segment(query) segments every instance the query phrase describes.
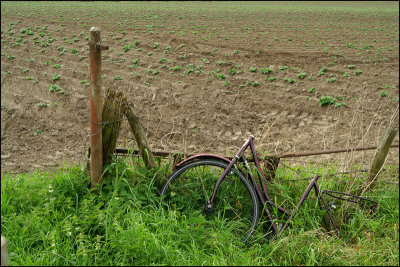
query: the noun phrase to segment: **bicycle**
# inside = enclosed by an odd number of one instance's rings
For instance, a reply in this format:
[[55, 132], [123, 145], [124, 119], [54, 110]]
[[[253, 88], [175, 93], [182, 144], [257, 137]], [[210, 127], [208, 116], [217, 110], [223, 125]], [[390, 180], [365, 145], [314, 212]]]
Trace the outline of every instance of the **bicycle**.
[[[241, 242], [246, 243], [256, 230], [260, 215], [260, 202], [272, 229], [272, 235], [279, 236], [289, 225], [292, 219], [313, 188], [317, 196], [319, 207], [326, 210], [335, 232], [339, 237], [339, 231], [334, 221], [330, 210], [317, 184], [318, 174], [312, 179], [293, 211], [289, 211], [275, 203], [268, 194], [267, 187], [255, 149], [254, 136], [251, 135], [231, 161], [224, 157], [212, 154], [201, 154], [190, 157], [176, 164], [174, 172], [168, 178], [167, 182], [161, 187], [160, 194], [164, 203], [190, 217], [194, 213], [201, 213], [209, 219], [216, 219], [208, 222], [218, 224], [221, 228], [226, 227], [242, 237]], [[280, 212], [289, 216], [284, 225], [276, 226], [268, 205]], [[249, 146], [255, 163], [258, 183], [253, 175], [247, 159], [244, 154]], [[323, 216], [326, 226], [329, 232], [328, 220]], [[242, 164], [247, 169], [246, 173], [237, 163]], [[217, 181], [215, 177], [219, 177]]]

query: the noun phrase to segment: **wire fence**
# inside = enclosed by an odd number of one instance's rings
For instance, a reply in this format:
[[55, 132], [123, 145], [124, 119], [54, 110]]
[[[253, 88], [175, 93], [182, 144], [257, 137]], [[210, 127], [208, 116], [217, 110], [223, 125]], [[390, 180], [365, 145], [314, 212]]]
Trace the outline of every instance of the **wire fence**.
[[[96, 123], [89, 119], [89, 123], [101, 125], [99, 131], [104, 129], [105, 126], [114, 123], [119, 123], [127, 119], [134, 118], [138, 119], [138, 123], [145, 131], [147, 135], [151, 135], [162, 144], [164, 139], [170, 135], [181, 134], [183, 139], [189, 138], [184, 133], [187, 128], [188, 127], [175, 121], [173, 123], [163, 120], [156, 120], [148, 118], [138, 118], [136, 115], [129, 117], [124, 110], [128, 107], [134, 109], [134, 106], [128, 101], [123, 102], [113, 99], [113, 102], [123, 107], [123, 112], [114, 109], [110, 106], [105, 104], [102, 108], [121, 116], [121, 120], [103, 121], [100, 123]], [[238, 142], [228, 142], [221, 138], [211, 137], [202, 131], [196, 132], [196, 137], [202, 136], [206, 140], [212, 140], [215, 142], [221, 143], [225, 145], [233, 151], [236, 149], [238, 150], [241, 146]], [[294, 179], [276, 179], [282, 182], [291, 182], [312, 180], [312, 177], [304, 179], [304, 173], [298, 169], [295, 169], [282, 161], [279, 162], [280, 166], [294, 172], [300, 178]], [[146, 121], [146, 125], [156, 125], [161, 123], [173, 130], [170, 131], [161, 135], [147, 127], [140, 121]], [[365, 169], [362, 169], [325, 174], [322, 173], [321, 176], [330, 177], [339, 177], [342, 175], [360, 173], [365, 173], [369, 170]], [[291, 163], [299, 163], [317, 165], [323, 167], [327, 167], [327, 170], [329, 170], [327, 162], [310, 161], [295, 159], [291, 159]], [[91, 136], [98, 134], [98, 132], [91, 134], [89, 130], [87, 132], [87, 136], [82, 153], [81, 162], [83, 158], [85, 163]], [[382, 183], [397, 185], [400, 184], [395, 181], [379, 181]], [[107, 97], [103, 97], [103, 102], [107, 104]], [[132, 141], [134, 140], [133, 136], [128, 141]], [[175, 130], [176, 128], [181, 129], [181, 131]], [[383, 173], [387, 170], [383, 169]]]

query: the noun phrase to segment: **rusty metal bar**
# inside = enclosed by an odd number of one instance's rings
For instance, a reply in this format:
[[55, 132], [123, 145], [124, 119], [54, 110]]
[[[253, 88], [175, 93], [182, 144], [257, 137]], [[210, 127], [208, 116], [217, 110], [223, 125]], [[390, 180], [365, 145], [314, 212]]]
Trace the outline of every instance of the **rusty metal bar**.
[[[372, 150], [377, 148], [377, 146], [362, 146], [364, 147], [348, 148], [335, 149], [321, 150], [314, 151], [298, 152], [289, 153], [278, 155], [274, 155], [280, 158], [300, 157], [305, 156], [317, 155], [326, 154], [337, 153], [348, 152], [357, 151], [368, 150]], [[391, 145], [391, 147], [399, 147], [399, 143], [396, 143]], [[268, 158], [268, 157], [269, 156], [265, 157]]]
[[[357, 151], [368, 150], [372, 150], [377, 148], [377, 146], [363, 146], [365, 147], [347, 148], [337, 149], [321, 150], [301, 152], [297, 152], [282, 154], [274, 154], [267, 156], [261, 159], [278, 158], [284, 158], [297, 157], [317, 155], [325, 154], [338, 153]], [[154, 156], [161, 157], [167, 157], [171, 155], [178, 154], [182, 156], [189, 157], [197, 154], [187, 154], [177, 151], [171, 152], [173, 151], [152, 151]], [[139, 150], [135, 150], [123, 148], [116, 148], [116, 154], [130, 154], [128, 153], [136, 154], [140, 154]], [[391, 147], [399, 147], [399, 143], [391, 144]], [[248, 162], [253, 162], [255, 159], [249, 159]], [[229, 159], [232, 159], [232, 157], [225, 157]]]
[[102, 91], [101, 64], [100, 30], [98, 27], [93, 27], [89, 30], [90, 34], [89, 44], [90, 52], [90, 71], [89, 75], [90, 85], [90, 138], [91, 149], [90, 164], [91, 188], [95, 187], [96, 184], [101, 183], [103, 170], [102, 147]]

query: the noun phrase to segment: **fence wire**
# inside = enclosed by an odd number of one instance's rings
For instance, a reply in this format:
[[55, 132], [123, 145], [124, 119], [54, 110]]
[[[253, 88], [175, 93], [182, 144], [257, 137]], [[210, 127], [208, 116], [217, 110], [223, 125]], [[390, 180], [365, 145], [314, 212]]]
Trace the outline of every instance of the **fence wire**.
[[[96, 123], [89, 119], [88, 122], [97, 125], [101, 125], [100, 129], [94, 133], [90, 133], [89, 128], [87, 131], [87, 136], [81, 158], [80, 162], [82, 162], [82, 158], [86, 163], [86, 157], [90, 141], [90, 137], [95, 135], [102, 131], [106, 125], [121, 122], [126, 119], [135, 118], [147, 134], [150, 134], [160, 141], [161, 145], [163, 145], [162, 140], [167, 136], [175, 134], [182, 134], [184, 140], [188, 138], [182, 132], [176, 131], [171, 131], [161, 136], [153, 131], [148, 127], [147, 127], [140, 121], [142, 120], [146, 121], [148, 125], [152, 124], [164, 124], [169, 126], [173, 129], [178, 128], [186, 131], [187, 127], [175, 121], [173, 123], [162, 120], [157, 120], [146, 118], [142, 118], [139, 120], [138, 116], [134, 115], [129, 117], [125, 111], [121, 112], [112, 108], [111, 106], [104, 104], [102, 108], [115, 113], [121, 116], [122, 119], [110, 121], [103, 121], [100, 123]], [[280, 182], [293, 182], [310, 180], [314, 177], [307, 178], [303, 178], [305, 172], [291, 167], [287, 164], [281, 161], [279, 164], [284, 168], [289, 169], [294, 172], [297, 176], [302, 178], [288, 180], [277, 178]], [[207, 140], [211, 140], [213, 139], [228, 146], [228, 148], [239, 149], [241, 145], [235, 145], [220, 138], [210, 138], [210, 136], [200, 130], [196, 135], [200, 135]], [[338, 172], [329, 174], [322, 174], [319, 176], [330, 177], [340, 177], [340, 175], [360, 173], [365, 173], [369, 170], [363, 169], [358, 169], [360, 170]], [[295, 159], [291, 159], [290, 161], [315, 165], [326, 166], [327, 164], [311, 161], [307, 161]], [[122, 102], [113, 98], [112, 102], [116, 103], [126, 108], [135, 108], [130, 102], [126, 101]], [[378, 181], [381, 183], [393, 184], [398, 185], [398, 182], [388, 181]], [[108, 103], [105, 101], [107, 97], [103, 97], [103, 103]], [[129, 141], [134, 140], [133, 136]]]

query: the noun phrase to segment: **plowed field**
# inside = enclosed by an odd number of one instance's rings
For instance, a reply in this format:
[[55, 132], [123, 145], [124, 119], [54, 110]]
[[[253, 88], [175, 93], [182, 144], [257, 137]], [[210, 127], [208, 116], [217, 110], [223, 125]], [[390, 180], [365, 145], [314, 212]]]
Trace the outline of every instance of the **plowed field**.
[[[1, 2], [1, 173], [10, 171], [18, 173], [41, 168], [47, 169], [80, 162], [89, 143], [89, 30], [92, 26], [101, 27], [102, 44], [110, 48], [103, 52], [103, 89], [109, 88], [121, 90], [133, 105], [147, 132], [153, 150], [180, 150], [192, 153], [209, 152], [225, 155], [236, 150], [250, 133], [256, 135], [256, 145], [263, 153], [274, 153], [336, 148], [376, 144], [384, 129], [391, 121], [398, 125], [399, 69], [399, 2], [393, 2], [171, 2]], [[127, 123], [123, 121], [118, 147], [133, 147], [135, 143]], [[398, 161], [398, 148], [388, 160]]]

